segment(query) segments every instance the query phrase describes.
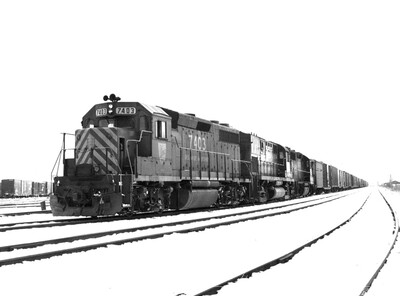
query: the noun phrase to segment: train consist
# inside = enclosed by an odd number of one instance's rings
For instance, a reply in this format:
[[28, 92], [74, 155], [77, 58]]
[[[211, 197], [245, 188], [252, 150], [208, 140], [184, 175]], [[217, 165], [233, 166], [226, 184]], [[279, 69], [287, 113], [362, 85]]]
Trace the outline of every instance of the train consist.
[[152, 106], [136, 102], [122, 102], [114, 95], [104, 97], [105, 103], [95, 105], [83, 116], [82, 128], [75, 131], [75, 145], [71, 159], [65, 156], [68, 149], [62, 149], [63, 175], [54, 177], [53, 191], [50, 200], [53, 215], [62, 216], [78, 215], [95, 216], [130, 212], [175, 210], [247, 203], [263, 203], [276, 199], [286, 199], [367, 186], [367, 182], [335, 167], [319, 161], [311, 159], [299, 152], [250, 133], [246, 133], [233, 128], [227, 124], [202, 119], [192, 114], [185, 114], [164, 108]]
[[35, 182], [23, 180], [11, 179], [3, 179], [0, 183], [0, 196], [5, 198], [10, 197], [19, 197], [40, 196], [44, 196], [49, 195], [51, 187], [50, 182]]

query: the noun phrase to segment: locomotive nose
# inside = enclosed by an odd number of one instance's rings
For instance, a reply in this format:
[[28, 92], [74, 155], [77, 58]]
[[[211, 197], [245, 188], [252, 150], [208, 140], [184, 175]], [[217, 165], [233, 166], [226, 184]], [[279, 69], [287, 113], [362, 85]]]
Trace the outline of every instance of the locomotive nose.
[[76, 131], [76, 156], [75, 161], [77, 167], [87, 165], [96, 175], [116, 174], [120, 171], [119, 167], [118, 152], [119, 143], [118, 139], [117, 128], [103, 127], [105, 128], [97, 128], [81, 129]]

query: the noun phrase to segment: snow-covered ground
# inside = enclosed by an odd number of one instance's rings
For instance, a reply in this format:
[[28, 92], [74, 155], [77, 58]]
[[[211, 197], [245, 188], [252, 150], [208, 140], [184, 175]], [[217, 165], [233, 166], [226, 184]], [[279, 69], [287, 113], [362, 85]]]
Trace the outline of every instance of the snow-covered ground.
[[[0, 267], [1, 290], [7, 295], [38, 294], [43, 295], [115, 295], [119, 294], [150, 295], [177, 295], [181, 293], [188, 295], [194, 294], [281, 255], [325, 232], [349, 218], [363, 203], [371, 189], [355, 190], [351, 196], [333, 202], [284, 215], [277, 216], [225, 226], [194, 233], [180, 234], [173, 234], [162, 238], [129, 243], [119, 246], [114, 246], [32, 262]], [[310, 265], [316, 258], [313, 252], [309, 252], [306, 264], [302, 266], [301, 274], [308, 274]], [[285, 274], [280, 279], [281, 286], [290, 286], [286, 283], [294, 280]], [[295, 259], [287, 263], [268, 270], [275, 273], [282, 267], [290, 266]], [[226, 295], [233, 295], [239, 288], [234, 284], [234, 290]], [[309, 277], [308, 282], [312, 284], [316, 281]], [[371, 197], [371, 204], [376, 199]], [[226, 293], [222, 289], [219, 293]], [[378, 207], [368, 206], [374, 209]]]
[[[263, 211], [248, 215], [260, 215], [263, 213], [275, 213], [281, 211], [281, 207], [285, 206], [285, 210], [300, 208], [307, 200], [307, 205], [323, 202], [336, 199], [345, 194], [331, 194], [323, 196], [314, 196], [306, 198], [288, 201], [283, 203], [274, 203], [249, 207], [235, 208], [216, 211], [204, 211], [190, 214], [182, 213], [178, 216], [160, 216], [148, 218], [125, 220], [120, 220], [98, 223], [88, 223], [64, 226], [60, 227], [50, 227], [51, 222], [48, 223], [49, 227], [33, 229], [26, 229], [4, 232], [0, 232], [0, 246], [4, 246], [6, 241], [8, 245], [23, 243], [32, 241], [31, 236], [38, 240], [44, 240], [64, 237], [70, 235], [70, 236], [128, 228], [141, 227], [151, 225], [162, 225], [166, 223], [196, 219], [218, 217], [225, 214], [235, 214], [243, 213], [254, 210]], [[0, 224], [34, 221], [39, 221], [55, 219], [55, 220], [69, 218], [74, 219], [74, 217], [54, 217], [50, 214], [32, 214], [30, 215], [0, 217]], [[43, 226], [47, 223], [39, 223]]]
[[[34, 241], [48, 240], [67, 237], [114, 230], [129, 229], [151, 225], [154, 226], [163, 226], [144, 230], [138, 230], [134, 232], [128, 232], [110, 235], [98, 238], [79, 240], [69, 243], [48, 244], [32, 249], [21, 249], [10, 252], [0, 252], [0, 260], [8, 259], [12, 257], [32, 255], [34, 254], [53, 251], [65, 248], [65, 249], [119, 240], [141, 237], [163, 232], [177, 232], [185, 229], [199, 227], [222, 222], [233, 221], [239, 219], [246, 219], [279, 213], [281, 212], [283, 206], [285, 211], [298, 209], [307, 204], [307, 206], [316, 205], [324, 202], [333, 201], [346, 195], [342, 193], [315, 197], [311, 197], [279, 203], [240, 208], [235, 208], [209, 212], [205, 211], [188, 214], [181, 214], [178, 216], [165, 216], [142, 219], [123, 220], [99, 223], [92, 223], [73, 225], [58, 227], [49, 227], [34, 229], [26, 229], [3, 232], [0, 232], [0, 246], [6, 246], [27, 243]], [[191, 222], [185, 225], [178, 225], [164, 226], [164, 224], [179, 221], [185, 221], [204, 218], [210, 219], [206, 221]], [[256, 210], [259, 212], [251, 213], [246, 213], [251, 210]], [[227, 214], [235, 216], [220, 217]], [[214, 217], [218, 219], [211, 219]]]
[[[33, 198], [28, 198], [30, 203], [35, 203], [36, 205], [29, 207], [19, 207], [19, 205], [27, 204], [24, 200], [16, 199], [0, 199], [0, 218], [0, 224], [15, 223], [27, 222], [34, 221], [53, 220], [70, 218], [72, 219], [75, 217], [54, 216], [50, 213], [46, 213], [32, 214], [27, 213], [27, 215], [9, 216], [3, 214], [16, 213], [21, 213], [33, 211], [40, 211], [40, 202], [45, 200], [46, 204], [46, 209], [50, 210], [49, 202], [48, 197], [31, 197]], [[303, 198], [300, 200], [297, 199], [283, 202], [285, 205], [294, 204], [304, 201], [310, 201], [319, 199], [323, 196], [309, 196], [311, 197]], [[261, 209], [265, 208], [266, 209], [278, 206], [282, 203], [278, 202], [265, 205], [255, 206]], [[335, 194], [327, 194], [322, 197], [328, 199], [331, 197], [335, 197]], [[240, 208], [235, 210], [238, 212], [247, 211], [248, 209], [244, 208]], [[15, 206], [9, 206], [2, 208], [1, 204], [15, 204]], [[345, 191], [341, 194], [347, 194]], [[230, 209], [231, 212], [235, 209]]]
[[39, 203], [42, 201], [49, 201], [49, 196], [31, 196], [33, 197], [15, 198], [0, 198], [0, 206], [3, 205], [13, 204], [20, 205], [32, 203]]
[[[49, 197], [45, 196], [43, 197], [38, 197], [16, 198], [0, 198], [0, 215], [10, 213], [20, 213], [34, 211], [41, 211], [41, 202], [45, 202], [47, 210], [50, 210], [49, 203]], [[1, 223], [5, 223], [1, 217]]]
[[32, 196], [34, 197], [14, 198], [0, 198], [0, 208], [3, 206], [12, 206], [16, 207], [20, 206], [29, 205], [33, 204], [39, 206], [42, 201], [44, 201], [49, 204], [49, 196]]
[[[370, 289], [366, 295], [369, 296], [381, 296], [383, 295], [388, 296], [392, 295], [395, 296], [400, 295], [400, 286], [399, 282], [400, 268], [400, 242], [397, 241], [386, 263], [381, 271], [373, 283]], [[380, 189], [382, 193], [397, 213], [398, 216], [400, 213], [400, 192], [396, 192], [385, 189]], [[398, 241], [400, 238], [398, 236]]]
[[220, 291], [218, 295], [333, 295], [359, 295], [375, 271], [380, 265], [391, 246], [392, 241], [393, 221], [389, 208], [376, 190], [374, 190], [364, 208], [352, 221], [310, 247], [303, 250], [287, 263], [278, 265], [264, 272], [259, 273], [248, 279], [242, 279], [235, 283], [228, 285]]

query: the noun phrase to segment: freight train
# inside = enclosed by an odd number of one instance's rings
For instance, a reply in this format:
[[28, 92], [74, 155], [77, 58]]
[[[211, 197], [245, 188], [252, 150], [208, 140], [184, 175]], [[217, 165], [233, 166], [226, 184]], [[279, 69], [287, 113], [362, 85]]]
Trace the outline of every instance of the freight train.
[[40, 196], [44, 196], [49, 195], [51, 186], [49, 182], [34, 182], [25, 180], [11, 179], [3, 179], [0, 183], [0, 197], [8, 198], [9, 197], [19, 197]]
[[54, 216], [93, 216], [150, 211], [179, 210], [217, 206], [231, 206], [247, 203], [263, 203], [278, 199], [288, 199], [326, 192], [343, 190], [368, 186], [367, 182], [335, 167], [319, 161], [311, 159], [299, 152], [251, 133], [245, 133], [226, 124], [202, 119], [192, 114], [185, 114], [165, 108], [153, 106], [137, 102], [120, 102], [120, 99], [113, 94], [104, 98], [104, 103], [96, 104], [82, 117], [82, 128], [75, 131], [75, 145], [72, 149], [72, 157], [66, 158], [65, 137], [60, 159], [63, 163], [63, 175], [54, 177], [53, 193], [50, 197], [50, 204]]

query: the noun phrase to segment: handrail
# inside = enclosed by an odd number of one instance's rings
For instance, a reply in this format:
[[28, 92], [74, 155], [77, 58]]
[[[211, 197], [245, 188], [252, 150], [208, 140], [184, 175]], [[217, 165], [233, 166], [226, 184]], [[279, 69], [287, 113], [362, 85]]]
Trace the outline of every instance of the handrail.
[[230, 156], [230, 154], [226, 153], [217, 152], [208, 150], [202, 150], [190, 148], [184, 147], [180, 147], [178, 144], [178, 148], [184, 150], [189, 150], [199, 152], [205, 153], [218, 154], [216, 155]]
[[[128, 158], [131, 171], [131, 174], [136, 176], [137, 178], [137, 164], [138, 150], [136, 146], [136, 152], [135, 150], [136, 155], [135, 156], [136, 160], [136, 164], [135, 171], [136, 169], [135, 175], [133, 171], [130, 155], [129, 152], [129, 149], [126, 148]], [[126, 146], [127, 146], [129, 142], [135, 142], [136, 144], [141, 142], [143, 137], [143, 133], [152, 133], [152, 131], [146, 130], [141, 130], [140, 136], [139, 139], [131, 139], [126, 141]]]
[[64, 165], [65, 157], [65, 136], [68, 135], [74, 136], [76, 135], [69, 133], [64, 133], [60, 133], [63, 135], [63, 139], [60, 151], [58, 155], [52, 170], [51, 173], [50, 182], [51, 190], [52, 193], [53, 189], [53, 173], [57, 163], [58, 163], [57, 169], [57, 173], [56, 176], [58, 175], [59, 167], [61, 159], [61, 154], [63, 151], [63, 163]]
[[[180, 146], [176, 137], [174, 136], [175, 141], [178, 148], [182, 150], [189, 150], [190, 152], [193, 151], [197, 152], [204, 153], [226, 156], [230, 156], [230, 154], [206, 150], [202, 150], [184, 147]], [[250, 177], [252, 178], [251, 170], [252, 162], [238, 159], [231, 159], [231, 162], [237, 162], [246, 164], [247, 168], [248, 168], [250, 173]], [[226, 168], [226, 158], [224, 158], [225, 164], [225, 175], [227, 171]], [[217, 164], [217, 171], [218, 169], [218, 162]], [[192, 168], [190, 168], [190, 171], [192, 171]], [[232, 171], [232, 177], [234, 175]], [[233, 164], [232, 166], [232, 170], [233, 170]], [[181, 160], [181, 165], [182, 163], [182, 159]], [[191, 159], [191, 154], [190, 157]], [[182, 172], [182, 167], [181, 170]], [[226, 175], [225, 178], [226, 180]], [[181, 156], [182, 157], [182, 153]]]

